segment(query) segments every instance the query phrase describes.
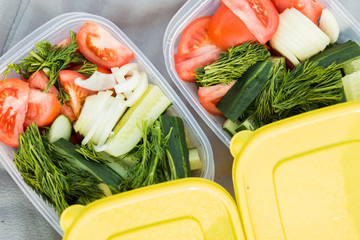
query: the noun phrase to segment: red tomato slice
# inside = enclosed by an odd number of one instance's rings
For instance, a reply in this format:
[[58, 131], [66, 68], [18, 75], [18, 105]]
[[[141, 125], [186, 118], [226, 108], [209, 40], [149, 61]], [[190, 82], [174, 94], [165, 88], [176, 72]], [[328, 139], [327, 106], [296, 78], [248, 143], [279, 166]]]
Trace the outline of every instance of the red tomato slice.
[[23, 133], [24, 128], [24, 124], [26, 113], [28, 109], [29, 87], [28, 83], [16, 78], [13, 78], [0, 81], [0, 141], [7, 145], [11, 147], [18, 147], [18, 139], [21, 133]]
[[237, 16], [243, 21], [249, 30], [256, 38], [260, 43], [265, 44], [273, 35], [276, 31], [279, 23], [279, 15], [276, 9], [270, 0], [261, 0], [263, 1], [255, 0], [241, 0], [243, 1], [235, 0], [222, 0], [223, 3]]
[[234, 81], [227, 85], [223, 84], [219, 84], [211, 86], [203, 87], [199, 87], [198, 92], [199, 100], [201, 104], [205, 109], [208, 112], [213, 115], [223, 115], [220, 110], [219, 111], [216, 107], [217, 104], [223, 97], [233, 85], [236, 82]]
[[120, 67], [128, 62], [135, 56], [130, 50], [111, 35], [112, 34], [98, 24], [90, 22], [86, 22], [81, 28], [78, 32], [76, 36], [80, 51], [89, 61], [99, 66], [109, 69], [113, 67]]
[[183, 80], [189, 82], [195, 82], [195, 70], [200, 67], [207, 65], [217, 60], [222, 50], [215, 45], [207, 45], [182, 55], [177, 55], [179, 54], [174, 55], [175, 64], [175, 68], [177, 72], [179, 77]]
[[294, 7], [295, 8], [301, 12], [317, 25], [318, 23], [318, 19], [321, 15], [324, 8], [324, 6], [317, 0], [272, 0], [272, 1], [279, 13], [282, 13], [285, 9]]
[[220, 6], [214, 14], [211, 19], [208, 26], [208, 31], [209, 37], [216, 45], [224, 50], [227, 50], [233, 46], [236, 46], [245, 43], [245, 42], [256, 41], [255, 36], [251, 33], [242, 20], [233, 13], [225, 4], [221, 4]]
[[76, 121], [77, 119], [77, 118], [74, 113], [71, 107], [66, 104], [65, 104], [60, 107], [60, 114], [63, 115], [64, 115], [69, 118], [70, 122], [72, 123]]
[[64, 70], [59, 72], [59, 77], [60, 83], [63, 87], [65, 91], [69, 94], [71, 99], [70, 100], [69, 104], [71, 107], [76, 117], [80, 116], [79, 115], [85, 99], [87, 96], [95, 94], [97, 92], [91, 91], [76, 85], [74, 82], [76, 78], [79, 78], [83, 80], [87, 79], [88, 78], [83, 75], [78, 73], [70, 70]]
[[[28, 79], [29, 87], [37, 89], [44, 91], [49, 82], [49, 78], [47, 76], [43, 71], [44, 70], [39, 70], [38, 72], [34, 72]], [[59, 94], [59, 92], [56, 88], [55, 86], [51, 86], [48, 90], [48, 93], [51, 93], [57, 95]]]
[[197, 48], [200, 48], [204, 46], [210, 44], [214, 44], [209, 40], [208, 33], [208, 25], [211, 18], [211, 16], [204, 16], [206, 17], [201, 17], [196, 19], [187, 26], [182, 33], [181, 37], [180, 38], [178, 48], [178, 52], [177, 54], [181, 55], [189, 52]]
[[37, 89], [30, 88], [28, 106], [28, 110], [26, 114], [26, 117], [24, 126], [27, 127], [31, 125], [32, 123], [36, 123], [38, 127], [50, 125], [60, 113], [60, 109], [61, 105], [55, 94], [49, 93], [45, 93]]

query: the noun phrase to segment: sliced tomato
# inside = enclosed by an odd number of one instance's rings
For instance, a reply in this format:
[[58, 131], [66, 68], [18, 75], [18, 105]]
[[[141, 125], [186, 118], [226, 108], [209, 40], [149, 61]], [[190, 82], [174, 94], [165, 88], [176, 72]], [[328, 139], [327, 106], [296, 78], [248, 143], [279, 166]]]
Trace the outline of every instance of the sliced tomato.
[[0, 141], [7, 145], [11, 147], [18, 147], [18, 139], [21, 133], [23, 133], [24, 128], [24, 124], [26, 113], [28, 109], [29, 87], [28, 83], [16, 78], [13, 78], [0, 81]]
[[[28, 79], [29, 87], [37, 89], [44, 91], [49, 82], [49, 78], [47, 76], [43, 71], [44, 70], [39, 70], [38, 72], [34, 72]], [[59, 92], [56, 88], [55, 86], [51, 86], [48, 90], [49, 93], [52, 93], [58, 96]]]
[[256, 41], [255, 36], [251, 33], [242, 20], [233, 13], [225, 4], [221, 4], [220, 6], [214, 14], [211, 19], [208, 26], [208, 30], [209, 38], [218, 46], [224, 50], [228, 50], [230, 47], [239, 45], [245, 43], [245, 42]]
[[64, 115], [69, 118], [70, 122], [72, 123], [76, 121], [77, 119], [77, 118], [74, 113], [72, 109], [69, 105], [65, 104], [63, 104], [60, 109], [60, 114], [63, 115]]
[[[101, 67], [99, 66], [97, 66], [97, 71], [102, 72], [100, 73], [110, 74], [112, 73], [110, 69]], [[66, 69], [69, 70], [76, 71], [80, 69], [82, 69], [80, 68], [84, 65], [74, 65]]]
[[28, 109], [24, 125], [26, 128], [35, 122], [38, 127], [50, 125], [60, 113], [60, 109], [61, 105], [55, 94], [49, 93], [45, 93], [37, 89], [30, 88], [29, 94]]
[[216, 107], [217, 103], [219, 102], [232, 86], [235, 82], [235, 80], [228, 85], [223, 84], [219, 84], [211, 86], [203, 87], [199, 87], [198, 92], [199, 100], [201, 104], [205, 109], [208, 112], [213, 115], [223, 115], [220, 110]]
[[196, 19], [187, 26], [182, 33], [181, 37], [180, 38], [178, 48], [178, 52], [177, 54], [181, 55], [189, 52], [195, 49], [200, 48], [209, 44], [214, 44], [209, 40], [208, 31], [208, 25], [211, 18], [211, 16], [204, 16], [206, 17], [201, 17]]
[[109, 69], [113, 67], [120, 67], [125, 64], [129, 62], [135, 55], [125, 46], [116, 39], [104, 28], [98, 24], [90, 22], [86, 22], [81, 28], [78, 32], [76, 36], [80, 51], [89, 61], [99, 66]]
[[57, 46], [65, 47], [67, 45], [71, 42], [71, 38], [69, 37], [55, 44]]
[[272, 1], [279, 13], [282, 13], [285, 9], [294, 7], [295, 8], [301, 12], [306, 16], [313, 22], [318, 25], [318, 19], [321, 15], [324, 8], [324, 6], [317, 0], [272, 0]]
[[192, 51], [182, 55], [177, 55], [179, 54], [174, 55], [175, 64], [175, 68], [177, 72], [179, 77], [183, 80], [189, 82], [195, 82], [195, 70], [200, 67], [207, 65], [217, 60], [222, 50], [215, 45], [206, 45], [206, 46], [193, 50]]
[[271, 0], [241, 0], [243, 1], [235, 0], [222, 0], [223, 3], [237, 16], [243, 21], [249, 30], [256, 38], [260, 43], [265, 44], [273, 35], [276, 31], [279, 23], [279, 15]]
[[69, 94], [70, 98], [71, 98], [68, 104], [70, 105], [76, 117], [78, 117], [82, 108], [84, 101], [87, 96], [95, 94], [96, 92], [88, 90], [79, 86], [78, 86], [74, 83], [75, 79], [79, 78], [82, 80], [88, 79], [85, 76], [74, 71], [68, 70], [64, 70], [59, 72], [59, 77], [60, 83], [63, 87], [65, 91]]

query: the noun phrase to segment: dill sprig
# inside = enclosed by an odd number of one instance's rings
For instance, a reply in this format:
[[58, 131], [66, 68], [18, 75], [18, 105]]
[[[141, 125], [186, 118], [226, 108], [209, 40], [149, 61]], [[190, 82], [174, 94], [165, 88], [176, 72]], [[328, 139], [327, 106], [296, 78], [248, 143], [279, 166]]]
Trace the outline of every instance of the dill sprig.
[[57, 152], [52, 144], [48, 140], [46, 135], [41, 136], [38, 128], [35, 124], [31, 124], [27, 129], [19, 138], [19, 146], [17, 151], [14, 155], [14, 162], [25, 182], [38, 194], [46, 201], [50, 203], [60, 215], [63, 210], [70, 205], [76, 203], [80, 203], [85, 204], [100, 198], [105, 195], [97, 186], [100, 182], [96, 178], [86, 171], [79, 168], [72, 164], [63, 156]]
[[92, 161], [100, 163], [105, 163], [107, 162], [95, 149], [93, 142], [91, 140], [85, 145], [81, 145], [81, 147], [80, 148], [75, 151], [77, 151], [85, 157], [88, 161]]
[[61, 104], [70, 99], [69, 95], [62, 88], [58, 81], [58, 75], [60, 71], [66, 69], [71, 64], [83, 64], [83, 65], [79, 72], [83, 73], [89, 77], [96, 69], [96, 65], [91, 63], [79, 52], [77, 52], [78, 46], [76, 39], [76, 33], [70, 30], [70, 43], [63, 47], [61, 46], [53, 45], [47, 41], [41, 41], [35, 44], [35, 50], [30, 51], [27, 57], [23, 58], [20, 63], [16, 64], [12, 63], [8, 64], [7, 69], [3, 74], [6, 78], [9, 73], [13, 71], [21, 75], [24, 79], [28, 79], [32, 73], [43, 70], [49, 78], [49, 83], [46, 87], [45, 92], [53, 85], [57, 86], [59, 90], [59, 99]]
[[209, 65], [200, 68], [196, 70], [196, 81], [198, 85], [202, 87], [214, 85], [219, 84], [228, 84], [231, 82], [240, 78], [246, 70], [257, 62], [266, 60], [270, 55], [270, 54], [265, 45], [258, 43], [253, 43], [249, 42], [238, 46], [230, 48], [228, 51], [221, 53], [217, 61]]

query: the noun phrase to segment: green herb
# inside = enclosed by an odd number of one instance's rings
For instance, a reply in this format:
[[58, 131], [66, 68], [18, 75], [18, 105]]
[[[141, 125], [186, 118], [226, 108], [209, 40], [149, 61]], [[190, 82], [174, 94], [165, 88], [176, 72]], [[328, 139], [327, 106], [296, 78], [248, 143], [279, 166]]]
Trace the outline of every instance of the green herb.
[[63, 210], [70, 205], [76, 203], [86, 204], [105, 195], [97, 186], [100, 182], [88, 172], [79, 168], [72, 164], [62, 155], [57, 152], [52, 144], [48, 140], [47, 136], [41, 136], [38, 128], [35, 124], [31, 124], [27, 129], [19, 138], [19, 146], [16, 154], [14, 152], [14, 162], [25, 182], [46, 201], [53, 205], [60, 216]]
[[164, 137], [162, 130], [161, 123], [158, 119], [152, 124], [148, 124], [147, 122], [143, 122], [142, 129], [142, 141], [135, 147], [134, 152], [138, 158], [137, 163], [130, 168], [123, 182], [120, 187], [120, 191], [124, 191], [163, 182], [171, 179], [171, 175], [168, 162], [166, 153], [167, 149], [167, 144], [170, 134]]
[[302, 113], [341, 102], [343, 98], [341, 66], [333, 64], [326, 68], [318, 66], [316, 62], [306, 61], [296, 66], [294, 70], [281, 74], [284, 71], [283, 66], [278, 66], [273, 69], [273, 75], [264, 87], [262, 91], [257, 97], [248, 112], [252, 112], [260, 126], [282, 119]]
[[96, 151], [95, 150], [94, 145], [92, 141], [91, 140], [85, 145], [81, 145], [81, 147], [76, 151], [78, 152], [84, 156], [87, 160], [96, 162], [100, 163], [104, 163], [107, 161]]
[[23, 58], [19, 64], [10, 63], [3, 75], [6, 77], [10, 72], [14, 71], [17, 73], [21, 74], [24, 79], [28, 79], [32, 73], [43, 70], [49, 78], [49, 83], [46, 88], [45, 93], [52, 85], [56, 84], [60, 92], [58, 97], [61, 103], [62, 104], [70, 98], [68, 94], [63, 91], [58, 81], [58, 75], [60, 71], [66, 69], [71, 64], [83, 64], [83, 67], [78, 71], [81, 73], [90, 76], [96, 69], [96, 65], [88, 62], [88, 61], [81, 53], [77, 52], [78, 46], [76, 39], [76, 33], [71, 31], [70, 32], [70, 43], [63, 47], [61, 46], [53, 45], [47, 41], [42, 41], [35, 44], [35, 50], [30, 51], [27, 57]]
[[196, 81], [198, 85], [203, 87], [208, 86], [219, 84], [228, 84], [232, 81], [237, 80], [241, 77], [246, 70], [257, 62], [266, 60], [270, 55], [269, 51], [266, 49], [265, 45], [258, 43], [244, 43], [244, 44], [231, 48], [226, 52], [221, 53], [218, 60], [211, 64], [200, 68], [196, 70]]

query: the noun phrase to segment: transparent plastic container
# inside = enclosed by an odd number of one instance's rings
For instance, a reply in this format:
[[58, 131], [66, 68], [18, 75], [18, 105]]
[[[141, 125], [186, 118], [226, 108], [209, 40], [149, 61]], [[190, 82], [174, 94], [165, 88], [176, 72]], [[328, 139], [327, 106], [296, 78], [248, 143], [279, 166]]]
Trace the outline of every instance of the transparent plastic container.
[[[185, 27], [194, 20], [202, 16], [212, 15], [219, 6], [220, 0], [204, 0], [200, 1], [196, 0], [189, 0], [174, 16], [168, 25], [164, 35], [163, 44], [163, 48], [166, 67], [171, 78], [190, 104], [205, 122], [224, 143], [229, 148], [231, 136], [221, 128], [226, 118], [218, 116], [214, 116], [208, 113], [201, 105], [198, 99], [196, 84], [183, 81], [179, 78], [175, 69], [174, 54], [177, 53], [177, 49], [180, 37]], [[360, 24], [349, 14], [339, 0], [320, 0], [323, 4], [326, 7], [334, 14], [340, 25], [340, 36], [338, 42], [344, 42], [351, 39], [359, 43], [360, 41]]]
[[[138, 63], [141, 70], [148, 74], [149, 82], [159, 86], [170, 99], [173, 103], [168, 110], [173, 114], [179, 116], [184, 120], [185, 127], [187, 131], [191, 145], [198, 148], [202, 164], [202, 169], [194, 175], [197, 177], [213, 180], [215, 171], [214, 166], [213, 154], [210, 143], [203, 131], [184, 104], [166, 81], [151, 63], [122, 31], [118, 27], [108, 20], [99, 16], [83, 13], [74, 12], [61, 15], [46, 23], [25, 38], [6, 53], [0, 59], [0, 73], [4, 72], [8, 63], [15, 63], [20, 61], [23, 57], [27, 56], [28, 52], [34, 49], [34, 44], [39, 41], [46, 40], [52, 43], [56, 43], [68, 37], [70, 29], [77, 32], [84, 23], [88, 21], [95, 22], [101, 25], [105, 28], [117, 39], [129, 48], [135, 55], [134, 61]], [[46, 219], [55, 229], [59, 234], [64, 235], [59, 224], [59, 216], [52, 207], [48, 204], [29, 187], [24, 182], [13, 161], [13, 151], [16, 150], [0, 142], [0, 161], [17, 184], [32, 203]], [[12, 74], [7, 77], [20, 77], [16, 74]]]

